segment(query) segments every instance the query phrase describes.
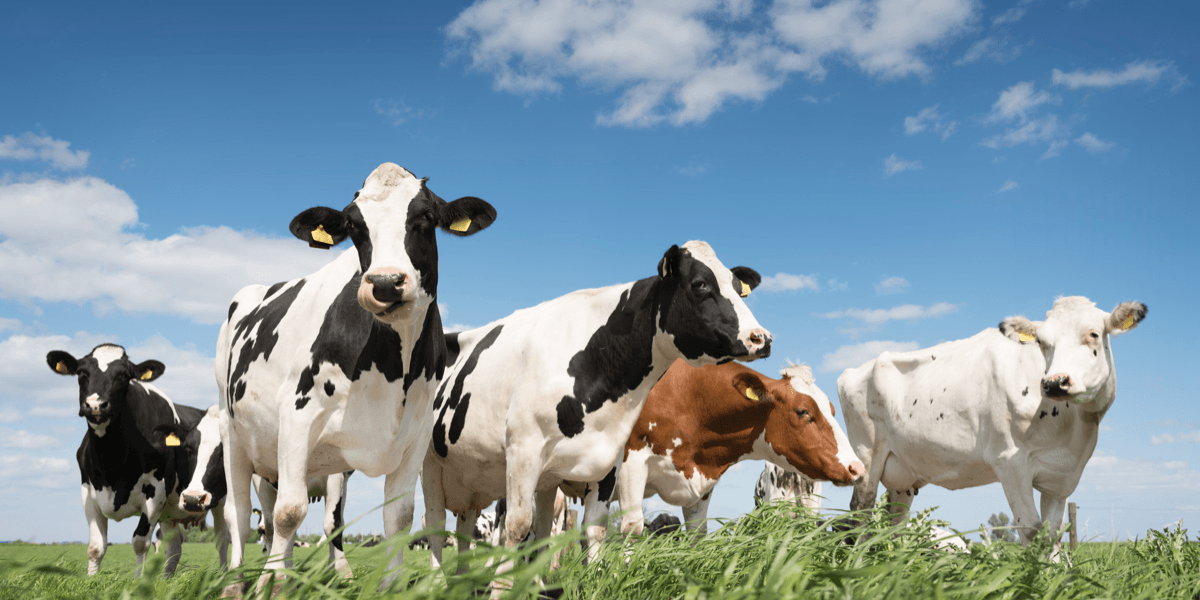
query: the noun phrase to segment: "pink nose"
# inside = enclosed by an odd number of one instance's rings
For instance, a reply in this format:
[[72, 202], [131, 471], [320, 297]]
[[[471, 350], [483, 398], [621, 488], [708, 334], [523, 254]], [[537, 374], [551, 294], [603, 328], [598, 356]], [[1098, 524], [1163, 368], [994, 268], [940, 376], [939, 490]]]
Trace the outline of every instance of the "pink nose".
[[746, 347], [751, 354], [762, 354], [764, 357], [769, 355], [772, 338], [771, 334], [765, 329], [760, 327], [751, 331], [747, 337]]
[[860, 461], [855, 461], [846, 466], [853, 480], [859, 480], [865, 473], [865, 467]]

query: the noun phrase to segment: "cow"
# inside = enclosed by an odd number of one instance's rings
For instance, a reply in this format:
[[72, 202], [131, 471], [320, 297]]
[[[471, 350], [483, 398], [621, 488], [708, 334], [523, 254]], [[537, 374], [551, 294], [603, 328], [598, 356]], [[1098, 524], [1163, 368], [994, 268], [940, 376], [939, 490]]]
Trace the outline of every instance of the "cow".
[[175, 404], [151, 383], [164, 373], [165, 365], [156, 359], [134, 364], [119, 344], [99, 344], [88, 354], [77, 360], [67, 351], [55, 350], [46, 354], [47, 365], [58, 375], [76, 377], [79, 387], [79, 414], [89, 425], [76, 455], [80, 470], [82, 504], [89, 528], [88, 574], [96, 575], [106, 552], [108, 521], [141, 515], [131, 541], [136, 559], [135, 577], [140, 575], [156, 524], [162, 526], [170, 542], [164, 576], [173, 576], [181, 554], [182, 538], [177, 527], [197, 525], [205, 519], [204, 508], [193, 512], [182, 507], [179, 500], [181, 483], [191, 477], [189, 461], [196, 453], [195, 438], [156, 432], [159, 425], [179, 426], [188, 432], [200, 424], [205, 412], [195, 408]]
[[[497, 211], [480, 198], [464, 197], [449, 203], [434, 194], [423, 180], [396, 164], [386, 163], [375, 169], [343, 210], [315, 206], [292, 219], [289, 231], [315, 248], [327, 249], [349, 238], [354, 245], [313, 275], [269, 286], [251, 285], [235, 294], [219, 334], [216, 361], [226, 471], [232, 500], [225, 505], [233, 536], [232, 565], [242, 565], [251, 511], [250, 490], [253, 473], [278, 482], [272, 547], [285, 549], [269, 560], [262, 583], [290, 559], [290, 541], [308, 512], [308, 479], [356, 470], [370, 477], [385, 476], [383, 519], [387, 538], [411, 527], [413, 498], [421, 459], [429, 445], [434, 390], [444, 371], [447, 357], [437, 298], [438, 272], [436, 229], [461, 237], [473, 235], [492, 224]], [[403, 558], [403, 548], [396, 548], [383, 585], [392, 581]], [[240, 583], [226, 592], [241, 592]]]
[[818, 513], [822, 504], [821, 489], [822, 485], [821, 481], [812, 479], [799, 472], [790, 472], [768, 461], [756, 483], [754, 494], [755, 507], [780, 500], [793, 501], [798, 505]]
[[[1125, 301], [1108, 314], [1084, 297], [1058, 298], [1042, 323], [1014, 316], [969, 338], [909, 352], [887, 352], [859, 367], [845, 370], [837, 382], [850, 440], [868, 472], [853, 492], [851, 510], [873, 507], [879, 482], [888, 490], [889, 509], [897, 523], [904, 519], [919, 488], [931, 483], [952, 490], [1001, 482], [1023, 543], [1028, 545], [1040, 527], [1055, 540], [1055, 558], [1064, 508], [1096, 446], [1101, 420], [1115, 399], [1116, 381], [1110, 338], [1134, 329], [1147, 315], [1145, 304]], [[1034, 489], [1041, 491], [1041, 513], [1034, 501]]]
[[680, 519], [673, 515], [666, 513], [660, 513], [651, 521], [645, 523], [644, 530], [648, 535], [669, 534], [679, 530], [681, 525]]
[[[479, 510], [500, 497], [507, 497], [506, 546], [516, 546], [532, 529], [542, 538], [550, 533], [556, 489], [566, 481], [568, 496], [585, 496], [585, 525], [599, 525], [598, 507], [609, 501], [617, 478], [622, 451], [651, 388], [678, 357], [695, 366], [737, 359], [752, 360], [770, 355], [771, 336], [756, 320], [742, 298], [761, 281], [759, 275], [747, 267], [725, 268], [707, 242], [695, 241], [669, 248], [659, 261], [656, 275], [631, 283], [578, 291], [523, 310], [478, 329], [450, 335], [447, 340], [453, 360], [434, 400], [435, 421], [430, 449], [424, 460], [422, 484], [430, 525], [444, 522], [446, 508], [459, 515], [459, 535], [466, 535]], [[440, 562], [440, 536], [431, 537], [432, 560]], [[594, 545], [602, 535], [603, 526], [586, 530]]]
[[[352, 577], [352, 570], [345, 555], [342, 532], [348, 480], [353, 471], [325, 476], [310, 477], [307, 483], [309, 503], [325, 500], [325, 511], [323, 523], [324, 537], [328, 540], [329, 562], [337, 572], [346, 577]], [[252, 483], [263, 510], [254, 509], [252, 512], [260, 516], [258, 528], [264, 554], [270, 556], [273, 542], [273, 515], [278, 491], [275, 483], [255, 474], [252, 478]]]
[[616, 484], [623, 512], [621, 529], [624, 534], [640, 534], [644, 526], [642, 500], [656, 494], [669, 504], [682, 507], [686, 529], [704, 535], [707, 530], [707, 511], [712, 492], [723, 474], [741, 460], [761, 459], [791, 471], [796, 471], [843, 486], [856, 482], [864, 470], [835, 418], [832, 404], [815, 383], [808, 365], [794, 365], [782, 370], [782, 379], [772, 379], [737, 362], [695, 368], [678, 359], [652, 390], [625, 446], [624, 461]]

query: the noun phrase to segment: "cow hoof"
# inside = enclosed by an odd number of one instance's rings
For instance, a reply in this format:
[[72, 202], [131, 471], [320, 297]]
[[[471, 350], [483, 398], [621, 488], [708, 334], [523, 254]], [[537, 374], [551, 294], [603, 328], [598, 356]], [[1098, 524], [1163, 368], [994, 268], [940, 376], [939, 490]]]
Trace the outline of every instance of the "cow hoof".
[[228, 585], [223, 589], [220, 598], [235, 598], [239, 599], [243, 597], [247, 591], [248, 586], [248, 582], [239, 581]]

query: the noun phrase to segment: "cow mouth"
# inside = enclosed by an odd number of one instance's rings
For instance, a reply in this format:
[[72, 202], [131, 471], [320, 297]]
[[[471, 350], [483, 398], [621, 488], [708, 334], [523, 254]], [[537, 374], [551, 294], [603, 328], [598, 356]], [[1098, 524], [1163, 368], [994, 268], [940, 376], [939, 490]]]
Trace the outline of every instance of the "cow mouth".
[[405, 300], [399, 300], [388, 305], [383, 311], [376, 313], [376, 315], [381, 317], [389, 315], [401, 307], [405, 304]]

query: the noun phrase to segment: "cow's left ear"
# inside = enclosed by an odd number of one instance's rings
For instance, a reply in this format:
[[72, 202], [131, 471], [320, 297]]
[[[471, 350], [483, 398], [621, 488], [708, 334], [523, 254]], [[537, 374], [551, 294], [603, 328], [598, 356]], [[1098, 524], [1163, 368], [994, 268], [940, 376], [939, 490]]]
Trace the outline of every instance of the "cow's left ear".
[[463, 197], [440, 206], [438, 226], [444, 231], [459, 236], [468, 236], [488, 227], [493, 223], [497, 215], [496, 210], [487, 202], [477, 197]]
[[753, 374], [742, 372], [733, 377], [733, 385], [739, 394], [755, 402], [769, 402], [773, 400], [769, 395], [764, 384], [760, 378]]
[[1123, 302], [1115, 308], [1110, 315], [1106, 323], [1106, 333], [1113, 335], [1119, 335], [1136, 328], [1145, 317], [1147, 313], [1148, 309], [1143, 303], [1135, 301]]
[[77, 361], [69, 352], [55, 350], [48, 353], [46, 358], [48, 366], [54, 371], [62, 375], [75, 376], [78, 365]]
[[1037, 325], [1023, 316], [1010, 316], [999, 323], [999, 330], [1001, 334], [1019, 343], [1026, 344], [1031, 344], [1036, 342]]
[[658, 271], [659, 277], [664, 279], [676, 276], [678, 274], [679, 266], [682, 256], [682, 251], [678, 245], [672, 245], [664, 254], [658, 265]]
[[735, 288], [741, 297], [747, 297], [753, 289], [755, 289], [761, 282], [761, 277], [757, 272], [750, 268], [742, 266], [731, 268], [732, 273], [741, 285], [735, 285]]
[[165, 365], [159, 361], [153, 360], [148, 360], [134, 366], [134, 376], [137, 380], [149, 382], [153, 381], [162, 375], [165, 371]]
[[289, 227], [294, 236], [308, 243], [311, 248], [327, 249], [340, 243], [345, 240], [349, 233], [348, 220], [343, 212], [327, 207], [315, 207], [303, 211], [292, 220]]

